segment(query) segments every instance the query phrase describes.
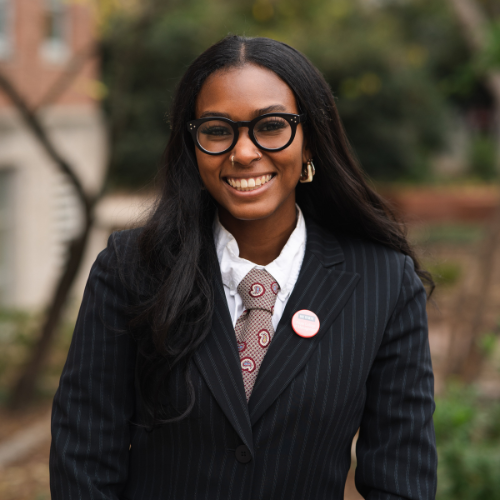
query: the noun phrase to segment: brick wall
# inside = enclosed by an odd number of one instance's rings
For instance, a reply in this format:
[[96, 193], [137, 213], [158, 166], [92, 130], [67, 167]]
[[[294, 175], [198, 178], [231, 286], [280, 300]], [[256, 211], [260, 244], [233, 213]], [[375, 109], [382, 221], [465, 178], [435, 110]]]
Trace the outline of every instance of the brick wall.
[[[92, 10], [88, 4], [77, 2], [61, 1], [64, 19], [64, 36], [65, 54], [61, 57], [50, 57], [50, 50], [47, 56], [47, 31], [50, 0], [1, 0], [7, 4], [8, 16], [8, 25], [7, 30], [9, 50], [7, 54], [0, 56], [0, 68], [8, 75], [31, 105], [37, 105], [56, 82], [68, 69], [76, 57], [90, 47], [95, 37], [95, 25]], [[98, 73], [96, 57], [89, 58], [70, 86], [58, 97], [57, 105], [72, 105], [95, 106], [95, 83]], [[10, 106], [6, 98], [0, 93], [0, 108]]]

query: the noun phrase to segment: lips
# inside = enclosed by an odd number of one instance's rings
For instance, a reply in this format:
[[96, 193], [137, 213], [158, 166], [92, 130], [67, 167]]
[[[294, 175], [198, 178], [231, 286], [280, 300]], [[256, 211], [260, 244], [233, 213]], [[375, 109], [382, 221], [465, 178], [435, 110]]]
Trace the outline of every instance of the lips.
[[230, 186], [239, 191], [251, 191], [259, 188], [268, 182], [273, 178], [273, 174], [269, 174], [260, 176], [248, 178], [235, 178], [227, 177], [226, 181]]

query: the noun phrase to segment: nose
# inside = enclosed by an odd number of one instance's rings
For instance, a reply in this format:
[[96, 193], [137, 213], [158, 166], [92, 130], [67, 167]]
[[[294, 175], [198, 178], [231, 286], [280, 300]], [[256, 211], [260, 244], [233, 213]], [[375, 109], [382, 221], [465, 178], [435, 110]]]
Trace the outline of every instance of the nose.
[[245, 166], [250, 166], [251, 163], [261, 157], [261, 154], [259, 150], [255, 145], [250, 138], [247, 127], [241, 127], [239, 131], [239, 136], [237, 142], [232, 151], [230, 157], [234, 155], [235, 159], [234, 161], [240, 165]]

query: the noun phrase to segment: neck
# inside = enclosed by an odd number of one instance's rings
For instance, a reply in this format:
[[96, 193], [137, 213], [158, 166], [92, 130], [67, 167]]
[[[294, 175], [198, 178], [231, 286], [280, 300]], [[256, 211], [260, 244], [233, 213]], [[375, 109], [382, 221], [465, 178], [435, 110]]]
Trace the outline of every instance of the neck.
[[219, 218], [221, 223], [234, 237], [238, 244], [240, 257], [248, 260], [256, 264], [264, 266], [270, 263], [278, 257], [296, 226], [297, 218], [296, 214], [295, 199], [292, 203], [287, 205], [268, 217], [257, 220], [239, 220], [235, 218], [223, 208], [219, 208]]

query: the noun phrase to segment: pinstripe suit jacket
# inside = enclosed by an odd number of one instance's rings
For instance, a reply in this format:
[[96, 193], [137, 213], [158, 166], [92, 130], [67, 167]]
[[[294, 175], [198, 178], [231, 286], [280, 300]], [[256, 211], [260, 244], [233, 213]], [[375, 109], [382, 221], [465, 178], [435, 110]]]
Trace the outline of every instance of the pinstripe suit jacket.
[[[343, 236], [336, 237], [307, 220], [308, 241], [299, 278], [262, 365], [251, 398], [246, 402], [235, 336], [219, 274], [214, 282], [215, 300], [212, 331], [196, 352], [190, 370], [197, 400], [190, 418], [149, 432], [133, 424], [142, 406], [134, 387], [136, 347], [130, 335], [115, 332], [127, 328], [124, 309], [132, 299], [115, 271], [134, 244], [137, 232], [127, 231], [113, 234], [91, 270], [67, 361], [53, 405], [50, 469], [52, 498], [57, 500], [82, 499], [172, 500], [183, 499], [301, 500], [342, 499], [350, 461], [351, 442], [358, 428], [356, 483], [361, 494], [369, 500], [434, 499], [436, 484], [436, 455], [433, 425], [433, 377], [427, 335], [425, 292], [409, 257], [375, 244]], [[298, 337], [291, 328], [292, 314], [302, 308], [316, 312], [322, 325], [317, 335], [309, 339]], [[182, 407], [184, 395], [181, 372], [175, 370], [169, 383], [173, 399]], [[252, 458], [247, 464], [238, 462], [234, 449], [245, 444]]]

